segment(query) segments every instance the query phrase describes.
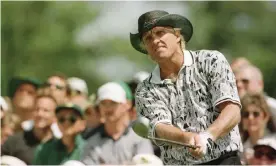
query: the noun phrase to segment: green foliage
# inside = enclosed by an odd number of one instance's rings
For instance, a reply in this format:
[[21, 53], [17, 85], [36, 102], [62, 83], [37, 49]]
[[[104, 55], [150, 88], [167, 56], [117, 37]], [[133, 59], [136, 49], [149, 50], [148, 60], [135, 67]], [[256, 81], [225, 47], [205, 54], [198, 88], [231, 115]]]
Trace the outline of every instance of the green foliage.
[[276, 22], [275, 16], [276, 14], [276, 3], [264, 1], [256, 2], [247, 2], [227, 1], [223, 2], [214, 1], [210, 2], [188, 2], [191, 13], [191, 20], [194, 25], [194, 35], [189, 46], [190, 49], [215, 49], [224, 53], [229, 61], [236, 57], [243, 56], [247, 58], [254, 64], [262, 70], [264, 76], [265, 86], [265, 91], [270, 95], [276, 97], [276, 79], [274, 71], [276, 71], [276, 63], [275, 58], [276, 46], [276, 30], [275, 32]]
[[[80, 77], [84, 76], [79, 71], [79, 66], [75, 66], [80, 56], [81, 56], [85, 53], [83, 49], [76, 45], [75, 41], [76, 33], [85, 25], [94, 19], [100, 11], [87, 2], [57, 2], [43, 1], [10, 2], [6, 1], [1, 4], [2, 17], [1, 28], [1, 76], [2, 82], [1, 86], [2, 92], [5, 95], [7, 91], [7, 84], [11, 77], [19, 75], [29, 77], [35, 77], [44, 80], [50, 75], [56, 72], [61, 72], [66, 74], [69, 76], [77, 75]], [[97, 81], [91, 82], [97, 84]]]

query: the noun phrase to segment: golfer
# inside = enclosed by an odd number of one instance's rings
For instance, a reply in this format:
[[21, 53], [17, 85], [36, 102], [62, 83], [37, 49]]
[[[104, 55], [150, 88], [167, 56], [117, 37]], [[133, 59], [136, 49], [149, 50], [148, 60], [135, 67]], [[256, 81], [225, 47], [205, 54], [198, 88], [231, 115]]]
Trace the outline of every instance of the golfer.
[[240, 122], [240, 110], [241, 106], [235, 82], [235, 78], [227, 61], [223, 54], [217, 51], [211, 50], [204, 50], [194, 51], [186, 50], [186, 43], [191, 39], [193, 32], [193, 27], [190, 21], [181, 15], [171, 14], [165, 11], [156, 10], [145, 13], [140, 16], [138, 20], [138, 34], [130, 34], [130, 40], [133, 47], [138, 51], [144, 54], [148, 54], [157, 64], [150, 76], [139, 85], [136, 91], [136, 106], [139, 115], [150, 119], [150, 127], [149, 136], [187, 143], [199, 146], [197, 149], [190, 149], [186, 147], [176, 147], [164, 142], [154, 141], [161, 149], [161, 157], [165, 165], [203, 164], [214, 165], [241, 165], [239, 152], [243, 149], [237, 124]]

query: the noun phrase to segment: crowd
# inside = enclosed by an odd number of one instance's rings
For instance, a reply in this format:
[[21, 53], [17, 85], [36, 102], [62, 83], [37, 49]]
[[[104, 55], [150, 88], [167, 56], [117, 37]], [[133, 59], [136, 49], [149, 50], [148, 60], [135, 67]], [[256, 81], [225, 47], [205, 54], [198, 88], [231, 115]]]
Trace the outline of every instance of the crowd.
[[[137, 72], [132, 79], [125, 81], [120, 81], [108, 82], [102, 85], [98, 88], [96, 93], [90, 93], [85, 80], [75, 77], [68, 78], [61, 74], [55, 74], [50, 76], [43, 82], [30, 78], [15, 77], [10, 80], [8, 89], [9, 95], [0, 97], [1, 109], [1, 160], [2, 164], [12, 163], [16, 165], [71, 165], [90, 165], [113, 164], [120, 165], [141, 164], [164, 165], [160, 159], [160, 149], [153, 143], [149, 140], [142, 138], [135, 134], [131, 127], [132, 122], [136, 119], [135, 99], [134, 95], [137, 85], [149, 76], [150, 74], [146, 72]], [[238, 58], [231, 62], [231, 67], [235, 75], [237, 88], [242, 105], [241, 114], [242, 118], [239, 127], [243, 143], [242, 163], [248, 165], [268, 165], [276, 163], [276, 100], [268, 96], [264, 91], [264, 84], [262, 74], [259, 69], [244, 58]]]
[[143, 72], [139, 72], [130, 80], [125, 82], [121, 81], [108, 82], [99, 87], [96, 93], [89, 95], [87, 84], [85, 80], [76, 77], [66, 78], [64, 75], [56, 74], [49, 76], [47, 80], [43, 82], [29, 78], [15, 77], [10, 80], [9, 85], [9, 96], [3, 96], [0, 98], [1, 104], [1, 164], [7, 164], [22, 165], [22, 163], [34, 165], [56, 165], [77, 164], [81, 165], [108, 164], [130, 164], [153, 163], [160, 165], [162, 162], [154, 153], [158, 155], [158, 149], [150, 141], [135, 134], [131, 127], [132, 122], [136, 119], [136, 114], [133, 94], [138, 83], [147, 77], [149, 73]]

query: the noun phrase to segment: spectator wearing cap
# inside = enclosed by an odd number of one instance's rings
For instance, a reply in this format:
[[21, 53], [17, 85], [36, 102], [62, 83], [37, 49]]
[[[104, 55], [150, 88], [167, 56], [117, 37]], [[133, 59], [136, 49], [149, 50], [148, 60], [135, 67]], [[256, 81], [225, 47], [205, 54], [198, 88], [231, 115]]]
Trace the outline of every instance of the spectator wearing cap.
[[23, 121], [25, 121], [33, 119], [33, 112], [35, 104], [35, 99], [37, 94], [37, 90], [41, 84], [42, 83], [37, 80], [29, 78], [17, 77], [15, 77], [10, 80], [9, 87], [9, 95], [12, 99], [12, 103], [14, 112], [19, 116], [23, 123]]
[[85, 128], [84, 113], [82, 109], [78, 106], [74, 104], [70, 103], [66, 103], [63, 105], [61, 105], [56, 108], [56, 116], [58, 121], [58, 125], [63, 135], [61, 139], [53, 138], [47, 142], [42, 144], [37, 147], [35, 154], [35, 158], [32, 164], [37, 165], [59, 165], [64, 163], [69, 160], [79, 160], [81, 154], [84, 147], [84, 141], [80, 134]]
[[86, 83], [85, 80], [81, 79], [77, 77], [71, 77], [67, 79], [67, 83], [69, 88], [69, 98], [70, 102], [71, 102], [78, 105], [83, 109], [87, 106], [88, 96], [88, 88]]
[[32, 164], [31, 163], [34, 157], [34, 153], [35, 149], [40, 143], [45, 142], [52, 138], [53, 134], [52, 133], [51, 126], [56, 120], [55, 115], [55, 111], [57, 104], [55, 100], [52, 96], [46, 94], [42, 94], [37, 96], [35, 102], [35, 108], [33, 113], [34, 115], [34, 120], [32, 121], [33, 125], [31, 129], [27, 130], [21, 131], [10, 137], [8, 139], [2, 147], [1, 150], [3, 155], [7, 155], [16, 157], [22, 160], [28, 164]]
[[254, 153], [251, 159], [249, 159], [248, 164], [251, 165], [275, 165], [276, 163], [276, 135], [268, 137], [267, 137], [260, 139], [254, 147]]
[[63, 103], [67, 102], [69, 94], [69, 90], [67, 82], [67, 77], [65, 75], [58, 73], [57, 73], [48, 77], [47, 81], [44, 84], [44, 89], [48, 92], [54, 97], [58, 104], [58, 105], [65, 104]]
[[142, 138], [135, 134], [133, 130], [129, 127], [131, 122], [131, 118], [129, 112], [130, 107], [127, 101], [127, 96], [125, 91], [123, 87], [117, 82], [110, 82], [103, 85], [98, 89], [97, 94], [97, 99], [96, 103], [98, 104], [100, 112], [101, 112], [105, 120], [104, 125], [104, 130], [95, 134], [87, 140], [87, 145], [84, 150], [82, 157], [82, 161], [87, 165], [98, 164], [123, 164], [131, 161], [133, 157], [137, 154], [144, 153], [148, 153], [152, 154], [153, 150], [150, 141]]

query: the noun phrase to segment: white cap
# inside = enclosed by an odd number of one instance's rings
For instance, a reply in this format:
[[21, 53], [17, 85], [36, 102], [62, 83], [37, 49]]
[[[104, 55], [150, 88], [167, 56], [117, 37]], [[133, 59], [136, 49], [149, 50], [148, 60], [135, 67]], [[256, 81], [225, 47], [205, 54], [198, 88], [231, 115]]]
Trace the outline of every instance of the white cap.
[[21, 160], [15, 157], [11, 156], [1, 156], [1, 165], [17, 166], [27, 166], [27, 164]]
[[141, 72], [137, 72], [133, 77], [133, 81], [137, 82], [135, 83], [140, 83], [144, 81], [148, 76], [149, 78], [150, 73], [143, 71], [139, 71]]
[[70, 160], [66, 162], [62, 165], [65, 166], [85, 166], [85, 164], [79, 161], [75, 160]]
[[88, 88], [86, 82], [82, 79], [75, 77], [71, 77], [67, 79], [67, 82], [70, 89], [79, 91], [85, 94], [88, 94]]
[[135, 155], [132, 159], [133, 164], [138, 165], [146, 165], [159, 166], [163, 166], [163, 161], [162, 163], [161, 159], [156, 156], [152, 154], [137, 154], [139, 155]]
[[126, 97], [126, 93], [122, 87], [117, 83], [113, 82], [110, 82], [103, 85], [98, 89], [97, 94], [97, 103], [98, 103], [103, 100], [111, 100], [118, 103], [126, 103], [127, 101]]
[[254, 149], [256, 146], [268, 146], [274, 149], [275, 151], [276, 149], [276, 137], [275, 135], [273, 136], [268, 136], [264, 138], [258, 140], [255, 146], [254, 145]]
[[8, 111], [8, 105], [4, 98], [1, 96], [0, 97], [0, 105], [2, 106], [3, 110], [4, 111]]

